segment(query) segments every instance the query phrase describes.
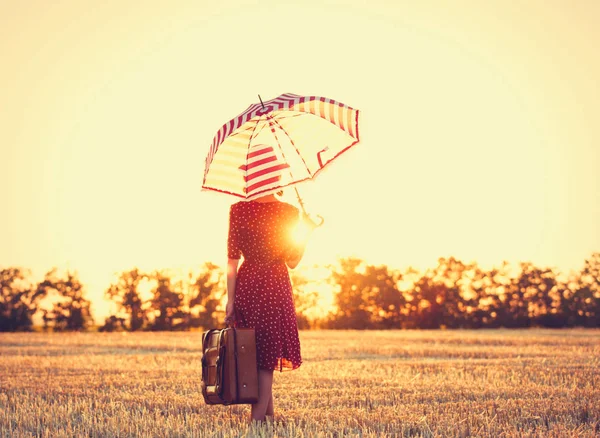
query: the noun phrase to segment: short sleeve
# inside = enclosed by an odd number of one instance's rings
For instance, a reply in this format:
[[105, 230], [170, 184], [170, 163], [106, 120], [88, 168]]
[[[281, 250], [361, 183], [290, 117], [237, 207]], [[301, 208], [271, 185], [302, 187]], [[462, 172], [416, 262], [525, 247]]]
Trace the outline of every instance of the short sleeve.
[[240, 240], [240, 230], [238, 221], [235, 212], [234, 205], [232, 205], [230, 209], [229, 220], [229, 227], [227, 245], [227, 254], [229, 259], [241, 259]]

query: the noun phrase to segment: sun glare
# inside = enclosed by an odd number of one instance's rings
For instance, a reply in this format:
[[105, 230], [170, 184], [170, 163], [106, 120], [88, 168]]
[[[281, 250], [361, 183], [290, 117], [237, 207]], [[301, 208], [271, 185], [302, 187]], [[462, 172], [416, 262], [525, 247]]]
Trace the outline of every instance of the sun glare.
[[291, 230], [291, 236], [294, 243], [299, 244], [306, 243], [308, 240], [310, 234], [310, 230], [307, 224], [301, 221]]

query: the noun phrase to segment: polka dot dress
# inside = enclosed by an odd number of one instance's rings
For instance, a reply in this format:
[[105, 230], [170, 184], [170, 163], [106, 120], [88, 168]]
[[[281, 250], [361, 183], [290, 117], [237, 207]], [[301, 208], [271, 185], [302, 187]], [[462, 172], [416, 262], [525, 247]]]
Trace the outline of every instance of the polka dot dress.
[[244, 260], [238, 271], [236, 283], [234, 304], [235, 314], [235, 327], [245, 328], [250, 327], [255, 328], [257, 349], [257, 364], [260, 369], [285, 371], [298, 368], [302, 362], [292, 289], [287, 267], [285, 263], [285, 255], [292, 245], [291, 231], [299, 219], [299, 212], [297, 208], [289, 204], [281, 202], [263, 202], [250, 201], [236, 203], [231, 206], [230, 212], [228, 242], [228, 258], [239, 259], [242, 255]]

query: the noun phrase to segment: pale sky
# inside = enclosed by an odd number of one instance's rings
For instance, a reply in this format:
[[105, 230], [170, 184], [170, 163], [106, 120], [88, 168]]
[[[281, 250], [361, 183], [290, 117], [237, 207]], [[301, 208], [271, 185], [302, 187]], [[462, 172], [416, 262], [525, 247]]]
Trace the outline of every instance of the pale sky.
[[341, 1], [265, 2], [142, 1], [0, 1], [0, 267], [23, 266], [39, 277], [53, 266], [78, 270], [99, 315], [107, 310], [100, 300], [114, 272], [131, 268], [197, 268], [203, 261], [225, 264], [228, 206], [237, 199], [200, 190], [206, 152], [219, 127], [262, 97], [265, 101], [286, 92], [330, 97], [360, 110], [361, 142], [313, 182], [299, 187], [309, 209], [327, 219], [310, 244], [303, 264], [335, 262], [337, 257], [354, 255], [396, 268], [434, 266], [440, 256], [453, 256], [487, 266], [528, 261], [566, 271], [581, 268], [584, 259], [600, 248], [600, 55], [600, 1], [420, 1]]

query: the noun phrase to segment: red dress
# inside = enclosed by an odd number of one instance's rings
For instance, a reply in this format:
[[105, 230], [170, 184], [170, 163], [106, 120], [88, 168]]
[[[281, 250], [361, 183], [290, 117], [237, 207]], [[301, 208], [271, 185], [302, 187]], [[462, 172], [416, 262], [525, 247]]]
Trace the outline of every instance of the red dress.
[[292, 246], [291, 231], [299, 219], [299, 212], [297, 208], [289, 204], [281, 202], [269, 202], [243, 201], [232, 205], [230, 210], [228, 244], [228, 258], [239, 259], [243, 254], [244, 260], [237, 273], [234, 304], [235, 314], [235, 327], [245, 328], [250, 327], [255, 328], [257, 349], [257, 363], [259, 368], [269, 370], [290, 370], [298, 368], [302, 363], [292, 288], [285, 260], [285, 252]]

